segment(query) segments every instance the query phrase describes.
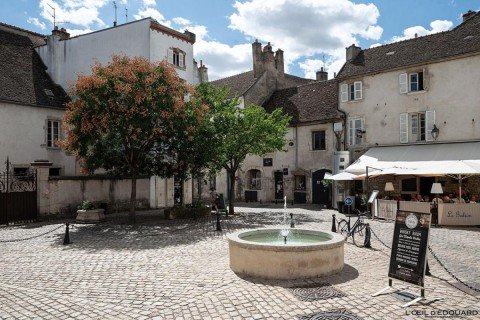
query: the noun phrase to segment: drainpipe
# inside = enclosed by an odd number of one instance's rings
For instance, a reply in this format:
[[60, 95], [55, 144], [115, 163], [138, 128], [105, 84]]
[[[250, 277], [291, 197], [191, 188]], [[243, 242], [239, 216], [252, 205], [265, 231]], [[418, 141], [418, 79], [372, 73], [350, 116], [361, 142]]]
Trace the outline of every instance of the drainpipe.
[[298, 167], [298, 132], [297, 127], [296, 125], [294, 129], [295, 139], [295, 168], [297, 171]]

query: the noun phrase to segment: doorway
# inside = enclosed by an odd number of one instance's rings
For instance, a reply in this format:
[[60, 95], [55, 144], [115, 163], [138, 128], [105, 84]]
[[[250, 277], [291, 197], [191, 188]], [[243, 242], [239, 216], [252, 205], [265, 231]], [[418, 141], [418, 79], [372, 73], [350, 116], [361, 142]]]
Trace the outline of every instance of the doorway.
[[284, 195], [283, 186], [283, 172], [279, 171], [275, 172], [274, 171], [275, 190], [275, 199], [283, 199]]
[[323, 205], [327, 207], [331, 207], [331, 187], [329, 186], [326, 187], [322, 182], [324, 178], [326, 172], [331, 172], [330, 170], [324, 169], [313, 172], [312, 177], [312, 204], [318, 204]]

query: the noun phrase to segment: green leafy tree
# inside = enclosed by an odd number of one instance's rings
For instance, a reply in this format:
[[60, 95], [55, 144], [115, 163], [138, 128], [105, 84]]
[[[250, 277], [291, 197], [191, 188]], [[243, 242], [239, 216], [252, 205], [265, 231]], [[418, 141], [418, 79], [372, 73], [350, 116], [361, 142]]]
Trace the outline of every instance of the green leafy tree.
[[91, 76], [80, 76], [72, 89], [73, 101], [68, 104], [64, 120], [65, 128], [67, 132], [66, 137], [62, 144], [65, 149], [77, 155], [85, 172], [92, 173], [97, 169], [102, 168], [116, 175], [129, 176], [132, 182], [129, 215], [130, 222], [135, 224], [136, 182], [140, 175], [156, 175], [164, 177], [170, 176], [181, 170], [183, 163], [175, 161], [176, 147], [181, 145], [177, 139], [191, 139], [196, 121], [201, 122], [207, 107], [195, 102], [194, 98], [187, 104], [184, 99], [191, 89], [179, 78], [174, 69], [165, 62], [153, 63], [140, 57], [113, 56], [112, 61], [104, 66], [97, 64], [92, 68]]
[[227, 99], [229, 91], [225, 88], [217, 88], [210, 84], [205, 84], [198, 95], [198, 99], [209, 106], [209, 113], [207, 117], [211, 125], [213, 132], [210, 142], [210, 157], [209, 166], [213, 171], [226, 170], [229, 180], [229, 212], [234, 213], [234, 202], [236, 174], [242, 163], [249, 154], [262, 156], [266, 153], [274, 152], [283, 149], [286, 143], [285, 138], [288, 129], [288, 125], [291, 118], [283, 113], [280, 108], [268, 114], [261, 106], [250, 105], [245, 108], [239, 108], [239, 99]]

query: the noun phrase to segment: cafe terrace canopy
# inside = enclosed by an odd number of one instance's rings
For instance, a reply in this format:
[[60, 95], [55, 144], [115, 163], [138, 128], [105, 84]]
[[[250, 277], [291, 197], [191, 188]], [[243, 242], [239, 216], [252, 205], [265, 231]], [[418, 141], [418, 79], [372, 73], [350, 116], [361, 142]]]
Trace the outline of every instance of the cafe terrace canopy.
[[370, 149], [356, 161], [344, 170], [357, 175], [365, 174], [368, 166], [370, 175], [385, 175], [383, 174], [406, 175], [410, 174], [415, 175], [435, 176], [442, 175], [465, 175], [480, 174], [480, 142], [467, 142], [463, 143], [455, 143], [433, 144], [401, 146], [381, 147], [375, 147]]
[[326, 174], [325, 175], [324, 179], [328, 180], [339, 181], [350, 181], [355, 180], [358, 176], [354, 174], [347, 172], [342, 172], [334, 175]]

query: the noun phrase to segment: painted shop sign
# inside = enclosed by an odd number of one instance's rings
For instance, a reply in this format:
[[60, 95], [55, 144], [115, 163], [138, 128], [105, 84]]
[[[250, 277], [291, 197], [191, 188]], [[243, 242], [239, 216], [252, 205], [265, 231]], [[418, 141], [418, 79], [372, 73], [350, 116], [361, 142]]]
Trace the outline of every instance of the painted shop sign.
[[461, 203], [463, 204], [454, 203], [452, 204], [448, 203], [442, 204], [442, 202], [439, 206], [439, 224], [444, 225], [460, 225], [469, 226], [480, 225], [480, 203]]
[[420, 286], [424, 287], [424, 281], [429, 230], [431, 219], [431, 214], [408, 211], [402, 211], [398, 210], [396, 215], [393, 240], [390, 260], [389, 277]]

